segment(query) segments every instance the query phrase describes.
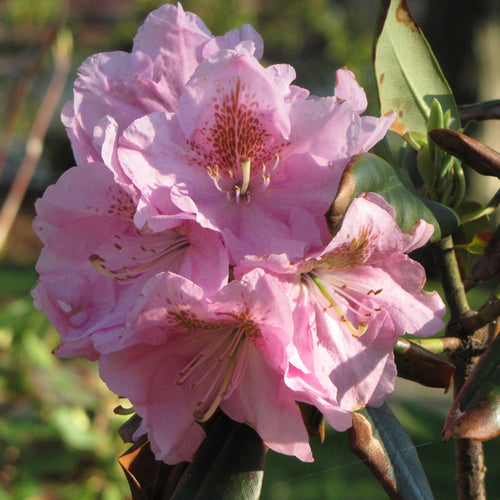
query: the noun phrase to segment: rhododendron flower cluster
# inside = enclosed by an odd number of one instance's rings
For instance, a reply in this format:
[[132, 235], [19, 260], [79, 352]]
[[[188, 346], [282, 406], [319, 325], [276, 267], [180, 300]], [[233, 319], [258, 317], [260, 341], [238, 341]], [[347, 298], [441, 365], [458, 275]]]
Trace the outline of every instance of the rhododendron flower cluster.
[[335, 429], [344, 430], [351, 426], [351, 411], [366, 405], [379, 405], [392, 390], [396, 373], [392, 351], [399, 334], [432, 335], [442, 327], [443, 304], [437, 295], [423, 293], [424, 270], [406, 254], [427, 242], [434, 228], [422, 221], [406, 234], [398, 228], [394, 211], [379, 195], [367, 194], [354, 200], [333, 240], [324, 217], [335, 197], [344, 170], [353, 155], [368, 150], [384, 136], [394, 117], [361, 116], [367, 105], [365, 94], [348, 69], [337, 70], [334, 96], [320, 98], [293, 84], [296, 72], [286, 64], [262, 66], [263, 41], [250, 25], [215, 37], [195, 14], [184, 12], [180, 5], [166, 5], [151, 13], [137, 33], [131, 53], [115, 52], [92, 55], [80, 68], [72, 99], [62, 111], [77, 163], [37, 203], [35, 229], [45, 245], [37, 266], [41, 278], [33, 293], [36, 306], [45, 311], [62, 338], [57, 355], [98, 360], [101, 377], [114, 392], [129, 399], [142, 420], [135, 437], [147, 434], [157, 458], [172, 463], [191, 459], [205, 436], [201, 425], [220, 409], [234, 420], [254, 427], [269, 448], [309, 461], [313, 458], [297, 401], [316, 406]]

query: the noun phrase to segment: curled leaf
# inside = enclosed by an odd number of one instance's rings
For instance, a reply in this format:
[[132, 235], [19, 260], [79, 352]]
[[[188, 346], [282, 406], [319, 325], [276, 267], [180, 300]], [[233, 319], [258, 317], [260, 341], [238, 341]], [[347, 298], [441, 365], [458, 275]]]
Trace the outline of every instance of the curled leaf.
[[500, 178], [500, 153], [487, 146], [479, 141], [453, 130], [445, 129], [434, 129], [428, 133], [432, 141], [442, 149], [463, 161], [480, 174], [488, 176], [494, 176]]
[[455, 368], [454, 365], [435, 354], [414, 343], [400, 337], [395, 347], [395, 360], [398, 372], [398, 376], [418, 383], [429, 387], [444, 388], [446, 393], [452, 385]]

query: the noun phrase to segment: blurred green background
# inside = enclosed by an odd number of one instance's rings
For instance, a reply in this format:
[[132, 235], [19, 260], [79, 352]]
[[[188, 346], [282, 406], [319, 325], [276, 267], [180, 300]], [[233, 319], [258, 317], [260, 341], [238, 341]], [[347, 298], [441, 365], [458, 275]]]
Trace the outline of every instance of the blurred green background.
[[[111, 50], [130, 50], [135, 32], [149, 12], [164, 2], [149, 0], [6, 0], [0, 3], [0, 154], [9, 152], [0, 179], [0, 206], [6, 197], [25, 153], [26, 140], [49, 81], [53, 64], [48, 40], [56, 25], [62, 22], [72, 31], [74, 42], [71, 68], [64, 95], [50, 123], [42, 156], [0, 260], [0, 500], [119, 499], [128, 497], [128, 486], [115, 458], [127, 449], [116, 433], [126, 418], [112, 414], [119, 401], [98, 379], [95, 365], [80, 359], [60, 360], [51, 354], [59, 339], [43, 314], [33, 309], [29, 293], [37, 278], [34, 265], [41, 246], [31, 230], [34, 200], [74, 161], [59, 115], [63, 103], [69, 98], [78, 65], [92, 53]], [[216, 35], [249, 22], [262, 34], [265, 44], [265, 63], [290, 63], [298, 70], [296, 83], [319, 95], [332, 95], [336, 68], [348, 66], [367, 90], [372, 113], [377, 107], [371, 64], [371, 56], [378, 2], [371, 0], [185, 0], [184, 9], [196, 12]], [[472, 10], [468, 1], [409, 0], [410, 6], [423, 28], [460, 103], [500, 97], [498, 67], [487, 50], [500, 37], [498, 2], [477, 0]], [[308, 499], [383, 499], [387, 496], [365, 466], [347, 448], [347, 435], [328, 430], [326, 444], [313, 443], [316, 463], [304, 464], [293, 458], [269, 453], [262, 498], [275, 500]], [[440, 433], [451, 399], [438, 390], [422, 388], [403, 381], [389, 402], [413, 438], [437, 499], [455, 499], [453, 444], [441, 444]], [[500, 488], [499, 444], [485, 443], [488, 469], [487, 486], [493, 499]], [[498, 126], [485, 134], [495, 148]]]

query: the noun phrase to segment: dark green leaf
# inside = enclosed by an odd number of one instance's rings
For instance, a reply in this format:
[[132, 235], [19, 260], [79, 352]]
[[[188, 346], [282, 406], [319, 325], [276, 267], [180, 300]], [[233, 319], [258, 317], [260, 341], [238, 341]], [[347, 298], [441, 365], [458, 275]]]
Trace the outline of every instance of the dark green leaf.
[[443, 205], [423, 197], [406, 188], [391, 165], [382, 159], [371, 153], [364, 153], [354, 157], [345, 172], [338, 193], [331, 210], [331, 221], [333, 226], [338, 224], [352, 199], [362, 192], [376, 192], [385, 198], [396, 210], [398, 224], [403, 231], [411, 230], [418, 220], [423, 219], [430, 223], [434, 226], [434, 233], [430, 241], [437, 241], [443, 237], [450, 234], [458, 227], [460, 220], [456, 213], [451, 209]]
[[433, 496], [428, 482], [412, 442], [401, 425], [388, 406], [385, 404], [378, 408], [364, 408], [353, 413], [353, 427], [348, 431], [351, 450], [361, 458], [375, 475], [386, 491], [391, 499], [408, 500], [431, 500]]
[[488, 440], [500, 435], [500, 334], [479, 360], [455, 400], [445, 423], [442, 434], [445, 441], [451, 438], [467, 438], [477, 440]]
[[234, 422], [221, 412], [216, 418], [209, 430], [193, 461], [186, 470], [172, 498], [174, 500], [253, 500], [259, 498], [262, 484], [266, 450], [262, 441], [256, 432], [246, 425]]
[[450, 109], [451, 115], [448, 127], [458, 130], [460, 125], [457, 107], [449, 86], [424, 35], [409, 9], [407, 0], [383, 0], [382, 13], [374, 56], [374, 63], [382, 114], [385, 115], [391, 112], [397, 112], [397, 117], [391, 129], [406, 138], [413, 133], [426, 134], [428, 120], [433, 99], [436, 98], [440, 103], [444, 112]]

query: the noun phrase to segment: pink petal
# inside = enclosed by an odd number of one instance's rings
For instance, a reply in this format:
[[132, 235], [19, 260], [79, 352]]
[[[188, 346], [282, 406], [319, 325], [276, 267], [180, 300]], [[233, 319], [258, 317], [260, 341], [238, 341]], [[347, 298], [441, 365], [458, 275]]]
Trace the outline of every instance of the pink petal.
[[290, 104], [290, 117], [292, 128], [290, 139], [290, 145], [287, 149], [287, 154], [296, 153], [310, 153], [324, 158], [332, 162], [341, 172], [351, 156], [355, 154], [359, 138], [359, 117], [354, 113], [350, 103], [340, 101], [332, 97], [294, 102]]
[[277, 452], [296, 456], [303, 461], [313, 461], [307, 433], [304, 426], [300, 412], [295, 402], [294, 393], [286, 388], [283, 382], [282, 377], [263, 363], [258, 352], [253, 348], [247, 367], [245, 375], [238, 388], [232, 393], [230, 398], [223, 401], [221, 408], [232, 419], [239, 422], [248, 423], [256, 430], [267, 446]]
[[[258, 118], [258, 126], [263, 127], [266, 133], [280, 141], [288, 135], [290, 125], [283, 97], [264, 69], [255, 58], [247, 55], [236, 55], [230, 51], [225, 51], [202, 63], [187, 86], [179, 104], [177, 113], [180, 125], [186, 136], [195, 141], [203, 141], [199, 131], [210, 130], [218, 114], [238, 121], [242, 118], [237, 118], [242, 112]], [[245, 140], [253, 140], [254, 136], [244, 136]], [[251, 145], [242, 143], [239, 148]], [[245, 156], [244, 150], [240, 150], [240, 155]]]
[[157, 459], [173, 464], [183, 461], [191, 461], [205, 434], [201, 427], [195, 422], [192, 415], [193, 405], [188, 391], [175, 384], [178, 371], [182, 369], [183, 359], [178, 361], [170, 356], [167, 364], [164, 359], [169, 355], [170, 344], [166, 343], [160, 347], [142, 344], [101, 357], [99, 361], [100, 376], [113, 392], [129, 399], [143, 420], [139, 434], [147, 432]]
[[366, 95], [362, 87], [357, 82], [353, 73], [346, 68], [343, 68], [336, 71], [335, 97], [345, 100], [350, 101], [356, 113], [361, 114], [366, 110], [367, 104], [367, 100]]
[[235, 29], [228, 31], [225, 35], [212, 38], [203, 48], [203, 58], [207, 59], [214, 54], [224, 49], [237, 49], [243, 45], [249, 49], [246, 52], [260, 60], [263, 55], [264, 45], [262, 37], [260, 35], [252, 26], [245, 24], [241, 30]]
[[167, 81], [175, 107], [186, 83], [203, 59], [202, 53], [204, 45], [213, 37], [199, 17], [190, 12], [184, 12], [180, 4], [176, 7], [167, 3], [149, 14], [144, 24], [140, 27], [134, 40], [133, 52], [144, 52], [154, 61], [163, 80]]

